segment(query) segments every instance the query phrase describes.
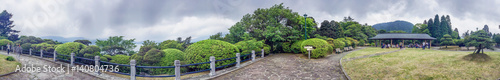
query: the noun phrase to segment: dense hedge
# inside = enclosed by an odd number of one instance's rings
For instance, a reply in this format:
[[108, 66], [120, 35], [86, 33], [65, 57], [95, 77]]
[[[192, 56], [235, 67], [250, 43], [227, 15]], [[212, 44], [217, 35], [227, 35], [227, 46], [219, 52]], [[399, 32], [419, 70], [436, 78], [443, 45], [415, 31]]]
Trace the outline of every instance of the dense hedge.
[[[131, 57], [131, 59], [134, 59], [138, 62], [142, 62], [143, 59], [145, 54], [150, 50], [154, 48], [154, 46], [141, 46], [140, 51], [139, 49], [139, 53], [133, 54]], [[138, 65], [143, 65], [143, 63], [139, 63]]]
[[[157, 66], [174, 66], [174, 61], [176, 60], [185, 61], [184, 56], [185, 58], [185, 53], [177, 49], [166, 49], [162, 50], [165, 54], [161, 59], [160, 65]], [[151, 69], [152, 73], [150, 74], [173, 74], [175, 73], [174, 68], [168, 68], [166, 69]], [[181, 68], [181, 72], [185, 71], [188, 69], [184, 68]]]
[[241, 54], [241, 55], [250, 54], [252, 50], [255, 50], [257, 52], [261, 51], [261, 49], [263, 49], [265, 45], [262, 41], [250, 40], [246, 40], [248, 41], [241, 41], [233, 45], [235, 45], [239, 50], [240, 48]]
[[[196, 63], [208, 62], [210, 57], [210, 56], [214, 56], [216, 59], [216, 60], [229, 58], [237, 56], [235, 54], [239, 52], [239, 49], [234, 45], [230, 43], [224, 41], [208, 39], [209, 40], [205, 40], [197, 42], [191, 45], [185, 50], [187, 63], [189, 64]], [[230, 64], [236, 61], [234, 60], [224, 60], [226, 61], [221, 61], [216, 63], [216, 66], [220, 66]], [[206, 69], [209, 68], [209, 64], [201, 64], [203, 65], [194, 66], [190, 66], [190, 68]]]
[[348, 40], [347, 40], [344, 38], [338, 38], [335, 40], [339, 40], [345, 43], [346, 44], [342, 47], [347, 47], [353, 44], [352, 43], [352, 42]]
[[25, 43], [21, 45], [22, 49], [27, 49], [31, 48], [31, 45], [33, 44], [29, 43]]
[[291, 43], [289, 42], [284, 42], [282, 45], [283, 51], [287, 53], [293, 52], [291, 47]]
[[[130, 56], [124, 55], [114, 55], [113, 57], [112, 55], [112, 60], [109, 62], [120, 64], [130, 65]], [[130, 72], [130, 67], [123, 66], [119, 66], [119, 72], [127, 73]], [[115, 66], [117, 65], [112, 65]]]
[[264, 43], [264, 47], [263, 47], [265, 54], [269, 54], [271, 51], [271, 47], [269, 45], [265, 44]]
[[[77, 54], [81, 49], [82, 49], [86, 47], [85, 45], [77, 42], [67, 42], [69, 43], [65, 43], [57, 46], [55, 50], [56, 50], [58, 54], [61, 54], [70, 56], [72, 52], [73, 53]], [[63, 59], [69, 60], [69, 57], [61, 56], [57, 56], [60, 57]], [[82, 55], [78, 57], [83, 57], [83, 55]]]
[[308, 54], [307, 50], [302, 47], [307, 46], [313, 46], [314, 48], [315, 49], [311, 51], [311, 58], [318, 58], [323, 57], [332, 52], [333, 52], [333, 48], [332, 46], [328, 44], [328, 42], [322, 39], [316, 38], [311, 38], [313, 39], [309, 39], [302, 42], [301, 47], [302, 48], [301, 51], [304, 55], [308, 55]]
[[350, 37], [346, 37], [345, 39], [351, 41], [351, 45], [349, 46], [352, 46], [353, 48], [357, 47], [355, 46], [359, 44], [359, 42], [357, 40]]
[[7, 39], [1, 39], [0, 42], [0, 46], [6, 46], [9, 42], [11, 46], [12, 45], [15, 44], [11, 41]]
[[292, 52], [296, 53], [300, 53], [302, 48], [304, 47], [301, 48], [301, 45], [303, 41], [301, 40], [302, 41], [297, 41], [292, 44], [291, 46]]
[[[84, 55], [84, 57], [89, 58], [94, 58], [94, 56], [100, 56], [101, 55], [100, 52], [100, 48], [98, 46], [92, 45], [90, 46], [89, 46], [85, 48], [81, 49], [77, 55]], [[86, 55], [88, 56], [85, 56]]]
[[161, 49], [167, 49], [172, 48], [177, 49], [182, 51], [185, 50], [185, 47], [181, 46], [184, 44], [177, 42], [179, 41], [171, 40], [166, 40], [162, 42], [159, 44], [159, 45]]
[[334, 49], [338, 48], [343, 49], [345, 45], [345, 43], [341, 40], [336, 39], [332, 41], [332, 43], [334, 46], [333, 45]]
[[106, 55], [100, 56], [105, 58], [109, 60], [106, 61], [110, 61], [112, 58], [112, 56], [108, 54]]
[[158, 63], [160, 62], [162, 57], [164, 57], [165, 52], [162, 51], [155, 48], [152, 49], [147, 52], [146, 53], [143, 58], [143, 61], [140, 63], [143, 63], [143, 65], [148, 66], [152, 66], [159, 65]]

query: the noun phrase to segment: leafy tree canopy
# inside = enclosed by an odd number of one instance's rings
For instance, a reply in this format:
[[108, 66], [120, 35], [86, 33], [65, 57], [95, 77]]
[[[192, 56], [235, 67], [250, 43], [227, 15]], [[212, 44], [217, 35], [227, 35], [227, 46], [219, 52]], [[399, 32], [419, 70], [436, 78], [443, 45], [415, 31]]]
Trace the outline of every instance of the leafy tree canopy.
[[97, 38], [96, 45], [100, 47], [103, 52], [104, 50], [105, 54], [107, 54], [114, 55], [118, 53], [136, 53], [132, 50], [137, 46], [133, 43], [135, 39], [131, 39], [127, 40], [123, 39], [124, 36], [112, 36], [105, 40], [98, 40]]

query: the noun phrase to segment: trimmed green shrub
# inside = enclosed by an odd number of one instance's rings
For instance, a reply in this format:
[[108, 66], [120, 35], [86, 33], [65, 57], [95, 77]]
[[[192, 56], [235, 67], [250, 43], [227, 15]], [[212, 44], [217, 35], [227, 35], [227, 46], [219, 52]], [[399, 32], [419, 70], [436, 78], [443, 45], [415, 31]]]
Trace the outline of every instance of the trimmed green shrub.
[[[66, 55], [70, 56], [72, 52], [73, 53], [78, 54], [78, 53], [80, 50], [85, 48], [86, 46], [83, 44], [76, 42], [67, 42], [69, 43], [65, 43], [60, 45], [56, 48], [57, 53], [60, 54]], [[60, 58], [64, 59], [69, 60], [69, 57], [63, 56], [58, 56], [58, 58]], [[82, 55], [78, 57], [83, 57], [83, 55]]]
[[40, 51], [38, 50], [43, 49], [44, 51], [53, 52], [54, 50], [54, 45], [52, 44], [45, 43], [41, 43], [39, 44], [32, 44], [31, 47], [33, 50]]
[[[161, 59], [160, 65], [157, 66], [174, 66], [174, 61], [177, 60], [184, 61], [185, 53], [177, 49], [164, 49], [166, 50], [161, 50], [166, 53], [165, 54]], [[173, 74], [175, 73], [174, 68], [168, 68], [166, 69], [151, 69], [152, 73], [150, 74]], [[181, 72], [185, 71], [188, 69], [184, 68], [181, 68]]]
[[0, 42], [0, 46], [6, 46], [9, 42], [11, 46], [12, 45], [15, 44], [11, 41], [7, 39], [1, 39]]
[[104, 61], [108, 62], [109, 61], [108, 58], [104, 57], [100, 57], [100, 61]]
[[359, 44], [359, 42], [357, 40], [350, 37], [346, 37], [345, 39], [351, 41], [351, 45], [349, 46], [352, 46], [353, 48], [357, 47], [355, 46]]
[[150, 50], [154, 48], [154, 46], [141, 46], [139, 53], [133, 54], [131, 57], [131, 59], [135, 59], [137, 62], [141, 62], [137, 64], [139, 65], [143, 65], [145, 63], [141, 63], [143, 62], [144, 55]]
[[109, 60], [106, 61], [110, 61], [112, 58], [112, 56], [108, 54], [106, 55], [101, 56], [104, 57]]
[[27, 49], [31, 48], [31, 45], [33, 44], [29, 43], [25, 43], [21, 45], [22, 49]]
[[292, 44], [291, 47], [293, 52], [296, 53], [300, 53], [302, 48], [304, 47], [301, 48], [301, 45], [303, 41], [301, 40], [302, 41], [297, 41]]
[[144, 63], [142, 64], [148, 66], [153, 66], [158, 64], [161, 60], [162, 57], [164, 57], [165, 52], [162, 51], [155, 48], [152, 49], [147, 52], [146, 53], [143, 58], [143, 61], [140, 63]]
[[179, 41], [171, 40], [166, 40], [162, 42], [161, 42], [159, 46], [160, 46], [161, 49], [165, 49], [172, 48], [177, 49], [182, 51], [185, 50], [185, 47], [181, 46], [184, 45], [178, 42]]
[[[216, 59], [216, 60], [229, 58], [237, 56], [235, 54], [241, 51], [234, 45], [230, 43], [224, 41], [208, 39], [208, 40], [199, 41], [191, 45], [187, 48], [185, 52], [186, 54], [186, 59], [188, 64], [197, 63], [208, 62], [210, 57], [210, 56], [214, 56]], [[226, 60], [224, 61], [220, 61], [216, 63], [216, 66], [220, 66], [230, 64], [236, 61], [234, 60]], [[200, 64], [202, 65], [194, 66], [188, 66], [191, 68], [205, 69], [209, 68], [209, 64]]]
[[345, 44], [342, 40], [336, 39], [332, 41], [332, 44], [335, 46], [332, 46], [336, 49], [337, 48], [343, 49], [345, 45]]
[[337, 40], [339, 40], [345, 43], [346, 44], [342, 47], [347, 47], [353, 44], [352, 43], [352, 42], [348, 40], [347, 40], [344, 38], [337, 38]]
[[333, 47], [327, 43], [328, 42], [322, 39], [316, 38], [311, 38], [313, 39], [309, 39], [302, 42], [301, 47], [301, 53], [302, 51], [304, 55], [308, 55], [308, 54], [307, 50], [302, 47], [307, 46], [313, 46], [314, 48], [315, 49], [311, 51], [311, 58], [318, 58], [326, 56], [327, 54], [333, 52]]
[[92, 56], [97, 56], [101, 55], [100, 52], [100, 48], [98, 46], [92, 45], [90, 46], [89, 46], [80, 50], [78, 54], [79, 55], [87, 55], [89, 56], [85, 56], [83, 57], [95, 58]]
[[11, 56], [9, 56], [5, 59], [8, 61], [15, 61], [15, 59]]
[[[113, 57], [112, 55], [112, 60], [110, 61], [111, 63], [124, 64], [129, 65], [130, 63], [130, 56], [122, 55], [114, 55]], [[119, 67], [119, 72], [128, 73], [130, 71], [130, 67], [120, 66]], [[117, 65], [112, 65], [115, 66]]]
[[261, 49], [266, 45], [261, 41], [256, 41], [255, 39], [253, 40], [241, 41], [233, 45], [235, 45], [239, 50], [240, 48], [241, 54], [242, 55], [250, 54], [252, 50], [255, 50], [257, 52], [261, 51]]
[[282, 45], [283, 51], [287, 53], [293, 52], [292, 51], [292, 50], [290, 42], [284, 42]]
[[364, 40], [360, 40], [358, 45], [362, 46], [366, 46], [364, 45], [366, 44]]

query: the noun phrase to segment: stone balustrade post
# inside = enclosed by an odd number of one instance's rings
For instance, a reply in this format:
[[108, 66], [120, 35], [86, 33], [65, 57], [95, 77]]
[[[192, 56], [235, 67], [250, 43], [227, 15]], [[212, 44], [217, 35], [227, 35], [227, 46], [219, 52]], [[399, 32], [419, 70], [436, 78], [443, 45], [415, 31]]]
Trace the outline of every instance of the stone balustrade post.
[[180, 67], [181, 65], [179, 60], [175, 60], [174, 62], [175, 70], [175, 80], [181, 80], [181, 75], [180, 72], [181, 74]]
[[216, 70], [215, 65], [215, 61], [216, 61], [214, 56], [211, 56], [210, 59], [211, 62], [210, 65], [211, 70], [209, 76], [212, 77], [216, 75], [215, 70]]
[[131, 71], [130, 72], [130, 79], [132, 80], [136, 80], [136, 60], [134, 59], [133, 58], [130, 62]]
[[29, 52], [30, 57], [32, 54], [32, 49], [30, 47]]
[[73, 68], [74, 64], [74, 57], [75, 53], [71, 53], [70, 57], [71, 55], [70, 63], [71, 61], [71, 65]]
[[40, 50], [40, 57], [43, 58], [43, 50]]
[[263, 59], [264, 55], [264, 49], [261, 49], [261, 56]]
[[237, 56], [236, 61], [237, 62], [236, 67], [239, 68], [240, 66], [241, 58], [239, 57], [241, 57], [240, 53], [236, 53], [236, 58]]
[[57, 51], [54, 50], [53, 55], [53, 60], [56, 61], [57, 61], [56, 57], [57, 55]]
[[95, 67], [97, 70], [96, 74], [97, 72], [98, 76], [100, 73], [100, 69], [99, 71], [100, 65], [100, 61], [99, 63], [100, 59], [100, 56], [95, 56], [94, 59], [95, 63]]
[[252, 62], [255, 61], [255, 56], [256, 58], [255, 51], [255, 50], [250, 51], [252, 52], [251, 56], [252, 54]]

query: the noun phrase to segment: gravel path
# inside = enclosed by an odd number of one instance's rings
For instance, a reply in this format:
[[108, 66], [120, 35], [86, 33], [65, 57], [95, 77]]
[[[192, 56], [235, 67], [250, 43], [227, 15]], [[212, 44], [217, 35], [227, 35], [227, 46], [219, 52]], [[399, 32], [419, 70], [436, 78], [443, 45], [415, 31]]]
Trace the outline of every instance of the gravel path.
[[[0, 80], [98, 80], [101, 78], [97, 78], [84, 73], [78, 72], [71, 72], [66, 71], [66, 72], [19, 72], [12, 74], [6, 76], [0, 77]], [[21, 64], [30, 66], [32, 65], [36, 67], [39, 67], [44, 68], [42, 67], [46, 65], [49, 66], [60, 66], [60, 63], [55, 63], [44, 60], [42, 60], [38, 58], [29, 57], [26, 55], [21, 55], [20, 57], [21, 59], [19, 60], [17, 56], [17, 55], [11, 53], [10, 55], [6, 55], [8, 54], [4, 51], [0, 51], [0, 55], [1, 54], [9, 56], [13, 56], [17, 60], [21, 62]], [[65, 65], [63, 65], [63, 67], [68, 67]], [[43, 69], [41, 69], [41, 71], [45, 70]]]
[[339, 80], [343, 79], [343, 73], [340, 66], [339, 61], [341, 58], [351, 52], [346, 52], [339, 54], [331, 54], [325, 58], [315, 59], [308, 60], [307, 57], [301, 56], [304, 54], [277, 54], [270, 56], [243, 68], [219, 77], [218, 77], [213, 80], [294, 80], [298, 79], [303, 80], [314, 80], [318, 79], [323, 80], [327, 79], [330, 80]]

